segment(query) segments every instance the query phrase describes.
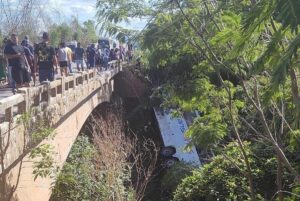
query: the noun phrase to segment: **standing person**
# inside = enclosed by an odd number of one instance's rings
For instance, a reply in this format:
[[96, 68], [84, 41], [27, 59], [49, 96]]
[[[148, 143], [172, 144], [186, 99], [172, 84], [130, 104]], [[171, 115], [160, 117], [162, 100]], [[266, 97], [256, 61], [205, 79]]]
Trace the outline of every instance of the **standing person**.
[[[47, 32], [44, 32], [42, 36], [43, 41], [36, 46], [35, 51], [35, 60], [34, 64], [36, 70], [37, 68], [39, 72], [39, 80], [40, 82], [47, 81], [53, 81], [54, 79], [54, 75], [57, 70], [57, 58], [55, 52], [54, 47], [50, 46], [49, 43], [49, 36]], [[55, 66], [55, 72], [54, 69], [54, 64]], [[37, 67], [38, 64], [38, 68]]]
[[133, 45], [129, 43], [128, 45], [128, 49], [127, 53], [128, 57], [128, 62], [131, 62], [133, 57]]
[[120, 50], [120, 57], [121, 61], [124, 61], [125, 59], [125, 47], [124, 49], [123, 45], [120, 44], [119, 48]]
[[18, 44], [19, 40], [18, 41], [18, 36], [15, 34], [11, 34], [11, 36], [10, 40], [6, 45], [4, 51], [5, 56], [8, 60], [8, 65], [12, 67], [11, 72], [13, 80], [16, 82], [16, 88], [22, 87], [26, 86], [27, 88], [29, 86], [30, 78], [29, 74], [25, 66], [26, 62], [24, 48]]
[[120, 50], [117, 48], [115, 48], [114, 53], [115, 51], [114, 56], [115, 54], [115, 60], [120, 60]]
[[111, 49], [110, 51], [109, 58], [110, 61], [116, 60], [116, 57], [115, 52], [116, 54], [115, 49]]
[[93, 43], [90, 48], [88, 50], [88, 57], [87, 59], [89, 64], [89, 68], [93, 68], [95, 67], [95, 63], [96, 51], [95, 46]]
[[108, 67], [109, 57], [110, 52], [108, 48], [105, 47], [102, 51], [103, 65], [103, 66], [106, 71]]
[[102, 62], [101, 53], [101, 49], [99, 47], [96, 49], [95, 62], [96, 68], [100, 73], [101, 69], [101, 62], [102, 64], [101, 60]]
[[88, 60], [89, 56], [90, 49], [90, 45], [88, 45], [86, 51], [86, 56], [85, 60], [87, 67], [87, 69], [90, 69], [90, 65]]
[[77, 48], [75, 48], [75, 59], [77, 70], [80, 71], [80, 69], [79, 65], [81, 65], [82, 72], [84, 70], [83, 59], [84, 59], [84, 55], [85, 53], [84, 48], [81, 47], [81, 43], [78, 43], [77, 46]]
[[30, 50], [32, 55], [34, 55], [34, 49], [30, 42], [29, 37], [27, 34], [24, 38], [25, 42], [26, 40], [26, 45], [25, 45], [28, 49], [29, 47], [29, 51]]
[[28, 64], [30, 68], [31, 75], [33, 79], [34, 85], [35, 87], [36, 81], [36, 77], [35, 73], [36, 71], [34, 67], [34, 56], [30, 49], [28, 47], [27, 40], [23, 40], [21, 43], [22, 47], [23, 46], [25, 54], [26, 59], [27, 59]]
[[66, 46], [65, 42], [62, 42], [60, 45], [60, 47], [58, 51], [58, 59], [60, 68], [61, 76], [67, 76], [67, 70], [69, 62], [68, 54], [68, 50]]
[[68, 54], [68, 65], [69, 73], [73, 73], [72, 68], [72, 60], [73, 62], [72, 53], [73, 55], [72, 49], [66, 46], [66, 47]]
[[[16, 91], [16, 84], [13, 78], [12, 77], [12, 67], [10, 66], [9, 65], [7, 57], [5, 57], [5, 61], [7, 69], [7, 78], [9, 85], [12, 89], [12, 92], [15, 93]], [[3, 41], [3, 48], [2, 46], [3, 52], [5, 48], [8, 43], [10, 43], [10, 40], [6, 38]]]

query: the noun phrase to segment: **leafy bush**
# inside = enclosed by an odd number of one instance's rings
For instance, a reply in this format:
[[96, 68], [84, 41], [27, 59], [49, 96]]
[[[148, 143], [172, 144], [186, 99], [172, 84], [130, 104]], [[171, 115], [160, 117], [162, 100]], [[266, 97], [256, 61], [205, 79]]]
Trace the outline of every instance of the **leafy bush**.
[[[201, 201], [230, 200], [250, 200], [250, 197], [248, 181], [245, 172], [246, 168], [243, 162], [239, 149], [235, 143], [231, 143], [226, 146], [223, 153], [213, 158], [212, 162], [203, 166], [200, 169], [194, 170], [192, 175], [184, 179], [183, 180], [174, 193], [174, 201], [193, 201], [197, 200]], [[251, 144], [247, 142], [244, 142], [247, 154], [248, 154], [252, 171], [252, 175], [254, 182], [254, 187], [256, 192], [257, 200], [268, 200], [272, 198], [276, 192], [276, 159], [272, 158], [272, 150], [263, 144]], [[285, 183], [288, 183], [292, 181], [286, 176], [284, 176]]]
[[218, 156], [214, 158], [212, 163], [205, 165], [200, 169], [194, 171], [192, 176], [190, 176], [184, 179], [177, 189], [174, 195], [174, 201], [190, 201], [201, 200], [205, 201], [226, 200], [249, 200], [249, 196], [246, 178], [242, 175], [238, 173], [239, 171], [227, 160], [225, 160], [223, 156]]
[[93, 145], [89, 141], [88, 137], [79, 136], [76, 142], [73, 146], [67, 161], [61, 173], [58, 177], [53, 191], [51, 199], [52, 201], [65, 200], [90, 200], [94, 199], [97, 200], [99, 194], [103, 194], [104, 189], [101, 189], [101, 180], [100, 182], [95, 179], [93, 175], [95, 169], [92, 160], [95, 153], [95, 149]]
[[177, 186], [181, 183], [184, 178], [191, 175], [193, 170], [196, 168], [187, 163], [181, 162], [179, 162], [177, 163], [169, 169], [166, 169], [166, 171], [163, 176], [161, 182], [161, 186], [162, 196], [166, 199], [170, 200], [172, 196], [172, 193], [176, 191]]

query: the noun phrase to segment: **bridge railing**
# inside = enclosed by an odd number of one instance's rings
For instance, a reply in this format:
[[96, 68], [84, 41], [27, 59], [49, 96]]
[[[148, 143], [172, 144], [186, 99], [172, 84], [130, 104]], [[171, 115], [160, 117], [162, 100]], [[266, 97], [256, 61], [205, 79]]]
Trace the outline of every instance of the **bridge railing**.
[[[44, 82], [38, 86], [26, 88], [21, 88], [18, 90], [18, 94], [0, 100], [0, 124], [3, 122], [9, 122], [12, 118], [25, 112], [28, 112], [30, 108], [38, 107], [42, 110], [43, 109], [51, 104], [55, 104], [55, 100], [63, 97], [65, 93], [67, 93], [73, 90], [78, 86], [87, 83], [91, 80], [95, 78], [97, 74], [96, 70], [92, 69], [91, 70], [80, 72], [70, 76], [58, 78], [51, 82]], [[110, 69], [115, 69], [120, 67], [121, 63], [118, 61], [112, 61], [108, 63]]]
[[0, 113], [2, 117], [0, 119], [0, 123], [5, 122], [9, 122], [12, 118], [25, 112], [28, 112], [30, 108], [36, 107], [40, 107], [40, 109], [54, 103], [56, 98], [61, 98], [64, 94], [69, 92], [69, 91], [73, 90], [78, 86], [88, 82], [96, 77], [96, 70], [90, 70], [86, 72], [81, 72], [77, 74], [71, 76], [63, 77], [57, 79], [51, 82], [45, 82], [41, 83], [41, 85], [33, 87], [25, 88], [21, 88], [18, 90], [18, 94], [0, 100]]

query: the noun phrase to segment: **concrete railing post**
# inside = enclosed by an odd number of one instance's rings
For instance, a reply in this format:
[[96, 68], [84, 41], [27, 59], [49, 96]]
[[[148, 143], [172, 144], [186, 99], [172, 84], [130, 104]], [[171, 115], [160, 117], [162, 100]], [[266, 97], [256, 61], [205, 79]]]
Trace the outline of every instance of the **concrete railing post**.
[[57, 94], [61, 94], [61, 96], [63, 96], [64, 90], [63, 82], [63, 78], [59, 78], [56, 80], [60, 80], [60, 84], [58, 85], [57, 86], [56, 92]]
[[63, 76], [61, 79], [62, 95], [63, 97], [65, 93], [65, 80]]
[[46, 87], [47, 91], [46, 89], [47, 99], [46, 98], [47, 101], [47, 105], [49, 106], [51, 103], [51, 91], [50, 82], [46, 82], [43, 84], [46, 84]]
[[5, 120], [6, 122], [10, 122], [13, 116], [13, 106], [10, 107], [5, 110]]
[[18, 114], [21, 114], [26, 112], [29, 111], [30, 107], [30, 88], [22, 88], [17, 91], [22, 94], [23, 94], [25, 100], [22, 102], [18, 103]]

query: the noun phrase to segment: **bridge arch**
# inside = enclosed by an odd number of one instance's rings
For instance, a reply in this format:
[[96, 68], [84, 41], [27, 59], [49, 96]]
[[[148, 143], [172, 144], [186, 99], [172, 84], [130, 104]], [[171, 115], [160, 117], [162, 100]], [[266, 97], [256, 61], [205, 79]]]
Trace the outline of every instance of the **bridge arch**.
[[[69, 152], [75, 140], [87, 118], [98, 105], [105, 102], [109, 102], [113, 91], [114, 77], [123, 67], [116, 64], [111, 66], [111, 69], [100, 74], [93, 70], [72, 76], [67, 77], [33, 88], [21, 89], [22, 94], [18, 94], [5, 100], [0, 100], [0, 111], [6, 115], [0, 120], [0, 133], [3, 140], [2, 146], [8, 145], [6, 157], [3, 162], [4, 166], [1, 170], [0, 174], [7, 174], [6, 179], [6, 183], [10, 186], [14, 186], [18, 181], [18, 186], [13, 196], [15, 201], [43, 201], [49, 200], [51, 193], [50, 187], [54, 179], [48, 178], [37, 178], [35, 181], [32, 173], [33, 169], [33, 161], [29, 158], [28, 154], [24, 155], [22, 148], [27, 141], [19, 136], [23, 128], [16, 124], [16, 120], [20, 114], [33, 108], [37, 111], [33, 114], [38, 118], [46, 118], [48, 122], [55, 130], [55, 138], [44, 140], [40, 143], [46, 143], [50, 144], [54, 147], [55, 153], [54, 159], [57, 165], [62, 168], [64, 162], [67, 158]], [[13, 119], [14, 128], [10, 133], [9, 137], [5, 135], [10, 127], [8, 121]], [[23, 163], [19, 172], [20, 162]]]

